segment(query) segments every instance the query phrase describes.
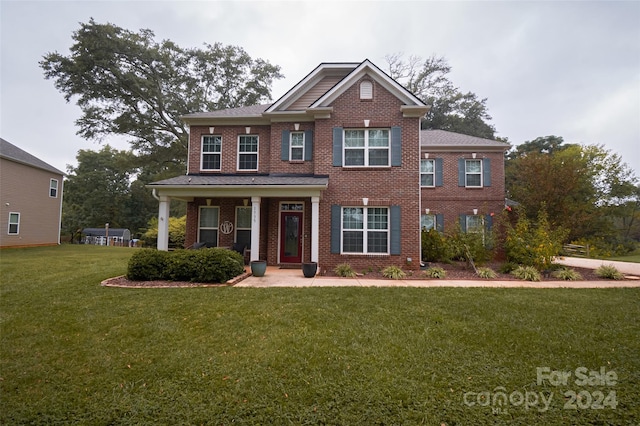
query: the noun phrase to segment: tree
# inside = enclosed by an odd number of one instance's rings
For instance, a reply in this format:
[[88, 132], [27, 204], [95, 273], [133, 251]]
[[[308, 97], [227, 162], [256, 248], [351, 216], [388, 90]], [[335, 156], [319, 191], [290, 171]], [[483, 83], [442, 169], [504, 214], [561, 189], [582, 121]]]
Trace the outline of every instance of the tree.
[[[63, 211], [62, 227], [73, 235], [85, 227], [102, 227], [108, 222], [112, 228], [121, 227], [130, 228], [131, 224], [126, 211], [123, 207], [129, 203], [130, 195], [130, 180], [134, 172], [131, 166], [134, 158], [130, 151], [118, 151], [107, 145], [100, 151], [80, 150], [76, 157], [79, 164], [75, 167], [68, 166], [68, 173], [64, 186]], [[145, 215], [142, 211], [136, 215]]]
[[507, 189], [509, 197], [522, 204], [530, 219], [545, 207], [552, 225], [570, 230], [569, 239], [574, 240], [583, 238], [588, 239], [616, 240], [620, 235], [614, 226], [612, 212], [618, 211], [622, 214], [629, 214], [629, 210], [621, 211], [618, 207], [633, 199], [637, 184], [637, 180], [627, 165], [621, 161], [620, 157], [598, 145], [563, 144], [563, 138], [555, 136], [547, 136], [528, 141], [508, 153], [505, 168]]
[[56, 52], [46, 54], [40, 64], [47, 79], [53, 79], [56, 88], [63, 93], [68, 102], [75, 97], [83, 115], [77, 120], [78, 134], [87, 139], [102, 140], [105, 136], [120, 135], [129, 138], [131, 146], [147, 168], [154, 166], [158, 173], [167, 172], [173, 175], [183, 173], [188, 143], [188, 132], [180, 117], [188, 113], [257, 104], [271, 98], [270, 87], [274, 79], [282, 78], [279, 67], [260, 59], [253, 60], [241, 47], [205, 44], [203, 49], [185, 49], [168, 40], [156, 42], [152, 30], [143, 29], [135, 33], [111, 24], [98, 24], [92, 19], [87, 23], [81, 23], [80, 29], [72, 35], [74, 42], [69, 57]]
[[480, 99], [472, 92], [463, 93], [446, 77], [452, 69], [443, 57], [432, 56], [424, 60], [418, 56], [411, 56], [405, 61], [402, 54], [392, 54], [385, 57], [388, 64], [390, 76], [402, 84], [411, 92], [431, 107], [422, 123], [422, 129], [437, 129], [451, 131], [484, 138], [494, 139], [495, 128], [487, 122], [491, 120], [486, 104], [487, 98]]

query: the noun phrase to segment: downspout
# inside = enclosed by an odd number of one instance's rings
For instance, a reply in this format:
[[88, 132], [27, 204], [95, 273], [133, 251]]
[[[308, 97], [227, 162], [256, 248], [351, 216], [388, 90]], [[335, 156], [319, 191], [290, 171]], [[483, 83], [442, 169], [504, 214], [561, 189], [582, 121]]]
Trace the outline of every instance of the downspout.
[[157, 194], [156, 189], [157, 188], [153, 188], [152, 191], [152, 196], [158, 201], [160, 201], [160, 199]]

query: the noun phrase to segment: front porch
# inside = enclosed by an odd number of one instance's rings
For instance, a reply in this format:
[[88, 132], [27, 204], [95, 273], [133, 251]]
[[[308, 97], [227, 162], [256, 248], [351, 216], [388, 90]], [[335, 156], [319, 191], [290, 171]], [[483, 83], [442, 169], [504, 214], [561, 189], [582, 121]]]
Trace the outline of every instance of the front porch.
[[159, 224], [157, 249], [168, 250], [168, 221], [171, 199], [180, 199], [187, 202], [187, 224], [185, 246], [201, 243], [215, 247], [231, 247], [235, 244], [246, 247], [248, 260], [266, 260], [269, 265], [293, 266], [310, 261], [319, 262], [319, 206], [321, 193], [327, 186], [328, 178], [312, 176], [303, 177], [273, 176], [181, 176], [149, 185], [159, 202]]

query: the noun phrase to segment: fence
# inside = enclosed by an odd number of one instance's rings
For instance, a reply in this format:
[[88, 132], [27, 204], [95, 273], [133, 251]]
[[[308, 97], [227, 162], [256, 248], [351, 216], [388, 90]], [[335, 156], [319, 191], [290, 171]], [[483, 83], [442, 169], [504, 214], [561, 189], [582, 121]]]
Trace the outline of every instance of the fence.
[[590, 252], [589, 245], [564, 244], [563, 249], [564, 255], [575, 257], [590, 257]]

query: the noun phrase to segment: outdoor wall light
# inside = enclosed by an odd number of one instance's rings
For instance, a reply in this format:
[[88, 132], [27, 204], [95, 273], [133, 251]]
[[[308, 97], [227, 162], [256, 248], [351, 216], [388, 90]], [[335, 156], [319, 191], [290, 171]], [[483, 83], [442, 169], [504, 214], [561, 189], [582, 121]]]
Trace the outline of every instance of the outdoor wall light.
[[476, 215], [478, 214], [478, 209], [473, 209], [473, 214]]
[[427, 159], [429, 158], [429, 153], [427, 152], [425, 153], [424, 154], [424, 158]]
[[429, 215], [430, 211], [430, 209], [428, 208], [425, 209], [425, 214], [428, 215]]

